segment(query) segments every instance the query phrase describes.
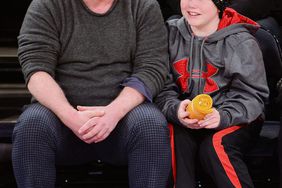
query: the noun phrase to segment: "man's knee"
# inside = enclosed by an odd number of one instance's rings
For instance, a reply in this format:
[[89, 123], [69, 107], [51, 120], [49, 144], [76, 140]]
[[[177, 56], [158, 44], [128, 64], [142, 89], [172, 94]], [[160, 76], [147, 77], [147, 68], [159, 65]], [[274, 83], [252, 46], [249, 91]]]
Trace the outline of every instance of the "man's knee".
[[167, 122], [166, 119], [159, 109], [152, 104], [143, 104], [132, 110], [132, 112], [130, 112], [129, 116], [133, 117], [132, 121], [134, 122], [130, 125], [134, 126], [133, 129], [139, 129], [143, 131], [147, 131], [152, 132], [163, 130], [167, 131], [168, 130], [167, 126]]
[[41, 105], [37, 104], [33, 104], [28, 107], [21, 115], [18, 120], [15, 126], [13, 133], [13, 140], [18, 139], [23, 139], [27, 141], [29, 139], [37, 139], [41, 140], [45, 137], [50, 135], [54, 133], [55, 124], [58, 124], [59, 120], [58, 119], [51, 111]]
[[156, 107], [152, 104], [144, 104], [140, 105], [134, 109], [127, 115], [123, 121], [126, 125], [127, 135], [128, 136], [131, 143], [135, 143], [135, 141], [140, 141], [148, 143], [162, 143], [166, 145], [170, 144], [169, 143], [169, 130], [168, 130], [166, 118], [164, 116], [157, 107]]

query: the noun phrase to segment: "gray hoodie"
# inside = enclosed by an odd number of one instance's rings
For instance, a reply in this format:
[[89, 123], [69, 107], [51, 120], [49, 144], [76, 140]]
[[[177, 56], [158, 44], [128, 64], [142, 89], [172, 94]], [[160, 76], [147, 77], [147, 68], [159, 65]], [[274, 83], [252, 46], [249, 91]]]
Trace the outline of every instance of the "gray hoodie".
[[[155, 101], [169, 120], [174, 123], [179, 123], [177, 117], [177, 112], [178, 106], [181, 100], [186, 99], [192, 100], [195, 96], [202, 93], [209, 94], [213, 99], [213, 106], [219, 111], [221, 119], [219, 129], [234, 125], [248, 124], [256, 119], [263, 113], [264, 107], [264, 103], [268, 96], [269, 92], [267, 85], [262, 53], [255, 38], [249, 33], [257, 30], [258, 26], [252, 21], [240, 15], [232, 9], [229, 8], [225, 11], [230, 11], [229, 17], [222, 19], [227, 19], [228, 24], [224, 26], [214, 33], [207, 37], [198, 37], [193, 34], [188, 22], [183, 17], [179, 19], [168, 20], [170, 62], [173, 81], [178, 85], [168, 82], [162, 93], [155, 99]], [[235, 21], [230, 16], [235, 17]], [[226, 23], [221, 20], [221, 23]]]

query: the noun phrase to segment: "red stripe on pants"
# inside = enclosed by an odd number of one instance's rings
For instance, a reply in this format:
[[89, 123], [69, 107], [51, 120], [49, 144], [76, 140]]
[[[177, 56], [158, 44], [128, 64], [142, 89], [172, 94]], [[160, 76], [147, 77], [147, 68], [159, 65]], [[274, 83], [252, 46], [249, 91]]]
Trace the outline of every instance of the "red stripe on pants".
[[228, 128], [227, 128], [218, 132], [214, 134], [213, 139], [213, 145], [221, 163], [228, 177], [232, 183], [236, 188], [242, 188], [238, 177], [231, 163], [227, 154], [226, 153], [222, 144], [222, 138], [228, 134], [229, 134], [241, 128], [240, 126], [233, 126]]

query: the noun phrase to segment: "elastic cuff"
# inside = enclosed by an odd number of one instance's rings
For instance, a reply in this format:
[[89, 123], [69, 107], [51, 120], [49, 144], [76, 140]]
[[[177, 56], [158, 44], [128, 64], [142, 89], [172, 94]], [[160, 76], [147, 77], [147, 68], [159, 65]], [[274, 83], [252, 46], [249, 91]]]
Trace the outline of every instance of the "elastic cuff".
[[227, 112], [219, 110], [220, 118], [220, 122], [218, 128], [215, 129], [220, 130], [226, 128], [230, 126], [230, 118]]
[[176, 125], [181, 125], [183, 124], [179, 121], [178, 116], [178, 111], [180, 104], [181, 101], [178, 102], [180, 103], [177, 103], [173, 106], [171, 110], [168, 118], [169, 122], [171, 122]]
[[153, 98], [151, 93], [150, 91], [143, 82], [139, 79], [135, 77], [128, 77], [130, 78], [126, 78], [121, 85], [121, 86], [126, 87], [124, 86], [130, 87], [135, 89], [139, 92], [145, 97], [148, 102], [152, 102]]

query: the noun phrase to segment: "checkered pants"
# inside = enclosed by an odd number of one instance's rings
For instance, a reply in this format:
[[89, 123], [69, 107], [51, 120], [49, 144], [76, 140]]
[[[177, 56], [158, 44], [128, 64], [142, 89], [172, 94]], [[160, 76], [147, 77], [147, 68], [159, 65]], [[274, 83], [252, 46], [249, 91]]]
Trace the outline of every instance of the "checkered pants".
[[50, 110], [39, 104], [35, 103], [28, 106], [19, 118], [13, 133], [13, 144], [12, 157], [13, 167], [18, 187], [21, 188], [39, 188], [43, 187], [50, 188], [55, 187], [56, 175], [56, 164], [64, 165], [85, 163], [91, 161], [99, 159], [107, 163], [119, 165], [128, 165], [129, 185], [132, 188], [159, 188], [166, 187], [170, 171], [170, 158], [169, 135], [165, 118], [157, 108], [152, 104], [141, 104], [126, 115], [119, 123], [115, 129], [107, 139], [102, 142], [95, 144], [86, 144], [74, 135]]

